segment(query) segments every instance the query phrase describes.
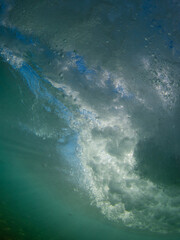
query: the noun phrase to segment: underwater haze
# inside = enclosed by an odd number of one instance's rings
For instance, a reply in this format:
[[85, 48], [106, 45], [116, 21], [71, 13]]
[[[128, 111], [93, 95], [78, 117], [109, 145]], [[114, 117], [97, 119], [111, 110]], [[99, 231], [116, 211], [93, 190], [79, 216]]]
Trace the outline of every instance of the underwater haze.
[[24, 0], [0, 0], [0, 239], [5, 240], [102, 240], [180, 240], [180, 1], [175, 0]]

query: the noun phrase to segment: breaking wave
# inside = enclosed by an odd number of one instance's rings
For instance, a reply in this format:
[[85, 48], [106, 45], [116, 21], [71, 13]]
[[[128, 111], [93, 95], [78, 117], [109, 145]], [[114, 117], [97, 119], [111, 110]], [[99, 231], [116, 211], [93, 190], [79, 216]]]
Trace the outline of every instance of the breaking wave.
[[[36, 135], [45, 140], [50, 138], [55, 140], [57, 147], [57, 152], [66, 159], [72, 172], [71, 177], [74, 184], [87, 191], [94, 206], [98, 207], [109, 220], [120, 222], [129, 227], [149, 230], [157, 232], [167, 232], [180, 231], [180, 130], [179, 122], [180, 114], [180, 75], [179, 66], [180, 62], [179, 23], [179, 1], [167, 1], [163, 6], [155, 1], [85, 1], [81, 3], [77, 0], [75, 7], [73, 1], [47, 1], [40, 1], [1, 1], [0, 50], [1, 57], [22, 78], [22, 86], [26, 85], [36, 98], [32, 104], [33, 121], [18, 121], [19, 127]], [[27, 96], [22, 94], [22, 100]]]

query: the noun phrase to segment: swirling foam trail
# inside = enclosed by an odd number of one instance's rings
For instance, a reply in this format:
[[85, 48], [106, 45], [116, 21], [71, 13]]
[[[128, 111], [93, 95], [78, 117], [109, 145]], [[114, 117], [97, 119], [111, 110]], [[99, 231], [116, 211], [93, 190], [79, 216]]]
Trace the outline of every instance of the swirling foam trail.
[[[66, 123], [67, 127], [59, 130], [57, 142], [57, 151], [64, 156], [71, 166], [78, 180], [76, 183], [88, 191], [92, 201], [108, 219], [122, 223], [128, 226], [160, 232], [180, 231], [180, 204], [179, 185], [180, 179], [179, 175], [180, 169], [179, 165], [180, 153], [178, 146], [180, 141], [179, 126], [179, 93], [180, 87], [178, 79], [179, 68], [174, 64], [147, 52], [136, 53], [136, 45], [129, 50], [133, 54], [129, 56], [124, 55], [114, 60], [114, 69], [110, 64], [113, 59], [107, 60], [109, 64], [103, 65], [101, 57], [93, 64], [86, 50], [79, 48], [83, 55], [72, 50], [74, 45], [62, 48], [53, 47], [57, 39], [49, 39], [49, 46], [30, 34], [25, 33], [9, 23], [7, 15], [10, 8], [6, 6], [2, 14], [0, 30], [2, 34], [0, 50], [1, 57], [20, 73], [25, 82], [37, 99], [38, 104], [42, 104], [45, 110], [53, 113]], [[178, 45], [173, 41], [173, 51], [171, 38], [159, 23], [156, 30], [163, 32], [163, 38], [168, 46], [167, 55], [173, 52], [172, 62], [178, 59]], [[116, 18], [120, 18], [113, 6], [108, 13], [108, 27], [115, 26]], [[37, 135], [46, 138], [55, 136], [45, 132], [42, 125], [42, 129], [30, 129]], [[90, 29], [94, 19], [100, 24], [95, 12], [86, 24]], [[140, 16], [139, 24], [141, 24], [143, 15], [147, 6], [143, 5], [144, 9]], [[103, 10], [105, 14], [110, 9], [103, 5]], [[134, 53], [135, 62], [129, 60]], [[117, 40], [121, 37], [117, 34]], [[98, 58], [94, 50], [93, 54]], [[158, 24], [156, 20], [154, 26]]]

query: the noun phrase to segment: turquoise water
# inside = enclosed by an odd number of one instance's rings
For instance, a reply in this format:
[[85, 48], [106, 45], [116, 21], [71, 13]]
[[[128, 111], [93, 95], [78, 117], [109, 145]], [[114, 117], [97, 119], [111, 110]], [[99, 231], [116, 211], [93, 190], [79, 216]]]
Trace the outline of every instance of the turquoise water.
[[55, 239], [89, 239], [154, 240], [158, 239], [173, 240], [180, 239], [180, 163], [179, 92], [180, 84], [179, 75], [180, 53], [179, 30], [179, 1], [94, 1], [8, 1], [0, 1], [0, 233], [1, 239]]

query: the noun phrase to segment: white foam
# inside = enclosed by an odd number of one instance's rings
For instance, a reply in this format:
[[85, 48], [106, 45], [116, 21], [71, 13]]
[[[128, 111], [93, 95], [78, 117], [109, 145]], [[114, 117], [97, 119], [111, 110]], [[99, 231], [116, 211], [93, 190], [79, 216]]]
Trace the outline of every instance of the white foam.
[[3, 47], [4, 48], [0, 49], [0, 54], [5, 60], [6, 61], [14, 68], [17, 68], [18, 69], [22, 67], [23, 63], [23, 59], [20, 57], [15, 55], [10, 49]]
[[[102, 117], [98, 117], [98, 114], [95, 110], [94, 114], [99, 119], [89, 124], [87, 119], [82, 119], [80, 115], [75, 121], [82, 123], [80, 125], [76, 126], [79, 133], [79, 141], [78, 139], [79, 148], [78, 157], [81, 161], [85, 174], [84, 182], [88, 190], [93, 204], [100, 208], [102, 213], [109, 219], [113, 221], [122, 222], [127, 226], [132, 227], [137, 227], [141, 229], [147, 229], [159, 232], [167, 232], [175, 229], [178, 231], [177, 226], [172, 227], [169, 223], [175, 218], [179, 219], [179, 214], [172, 215], [173, 210], [179, 212], [180, 208], [179, 206], [174, 207], [172, 203], [173, 195], [169, 195], [167, 191], [149, 180], [141, 179], [134, 169], [136, 162], [134, 155], [134, 150], [138, 141], [138, 136], [133, 128], [128, 114], [120, 107], [121, 111], [117, 111], [113, 116], [110, 111], [109, 114]], [[79, 96], [77, 96], [80, 106], [86, 109], [82, 100]], [[92, 113], [93, 115], [93, 109], [91, 108]], [[108, 109], [106, 113], [108, 114]]]

